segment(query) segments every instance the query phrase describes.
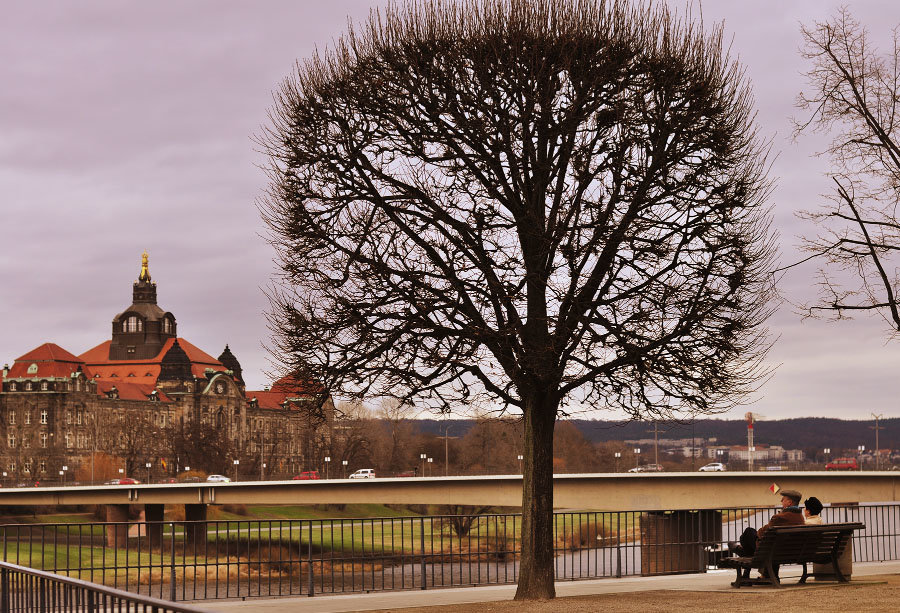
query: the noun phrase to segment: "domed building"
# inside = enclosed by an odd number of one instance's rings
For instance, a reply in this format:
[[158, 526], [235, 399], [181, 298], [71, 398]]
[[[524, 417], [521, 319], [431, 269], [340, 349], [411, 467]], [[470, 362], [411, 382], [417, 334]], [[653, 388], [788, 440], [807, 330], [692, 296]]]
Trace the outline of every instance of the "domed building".
[[157, 288], [150, 275], [148, 257], [144, 252], [138, 279], [133, 283], [131, 304], [112, 318], [111, 337], [77, 356], [53, 343], [44, 343], [4, 366], [0, 402], [0, 464], [8, 480], [54, 480], [63, 468], [85, 480], [103, 479], [95, 473], [86, 479], [87, 469], [99, 452], [117, 459], [126, 474], [174, 476], [189, 466], [209, 472], [223, 472], [237, 465], [247, 477], [285, 477], [316, 466], [320, 450], [330, 439], [333, 404], [316, 386], [285, 377], [266, 390], [246, 391], [239, 362], [227, 343], [217, 359], [178, 335], [176, 317], [157, 304]]

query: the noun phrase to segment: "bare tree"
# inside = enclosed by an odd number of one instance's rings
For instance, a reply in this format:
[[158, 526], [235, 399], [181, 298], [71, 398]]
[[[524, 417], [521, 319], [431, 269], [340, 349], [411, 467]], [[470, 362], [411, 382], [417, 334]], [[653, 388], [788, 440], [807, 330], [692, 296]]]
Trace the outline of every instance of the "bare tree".
[[522, 559], [517, 599], [553, 597], [552, 468], [554, 423], [560, 412], [593, 407], [618, 409], [634, 416], [714, 411], [741, 399], [760, 375], [770, 258], [765, 150], [752, 125], [752, 99], [739, 67], [722, 52], [720, 28], [708, 34], [659, 8], [636, 8], [622, 2], [474, 0], [391, 7], [336, 42], [332, 51], [307, 61], [278, 89], [271, 126], [260, 139], [270, 158], [270, 188], [260, 207], [282, 270], [270, 293], [273, 354], [290, 370], [306, 369], [334, 392], [356, 396], [389, 395], [445, 411], [474, 400], [523, 414], [524, 440]]
[[868, 31], [844, 7], [828, 21], [801, 28], [805, 44], [803, 55], [812, 65], [807, 75], [808, 86], [798, 99], [798, 106], [810, 114], [804, 121], [796, 124], [796, 131], [813, 130], [834, 133], [827, 152], [835, 166], [832, 174], [835, 190], [824, 210], [802, 212], [801, 216], [818, 223], [820, 234], [804, 241], [804, 248], [814, 256], [822, 256], [826, 264], [820, 272], [820, 300], [808, 309], [814, 316], [823, 311], [839, 319], [858, 311], [875, 312], [882, 316], [894, 331], [900, 331], [900, 314], [897, 297], [900, 286], [895, 258], [900, 250], [900, 222], [897, 209], [900, 195], [900, 39], [895, 28], [891, 51], [883, 56], [870, 44]]

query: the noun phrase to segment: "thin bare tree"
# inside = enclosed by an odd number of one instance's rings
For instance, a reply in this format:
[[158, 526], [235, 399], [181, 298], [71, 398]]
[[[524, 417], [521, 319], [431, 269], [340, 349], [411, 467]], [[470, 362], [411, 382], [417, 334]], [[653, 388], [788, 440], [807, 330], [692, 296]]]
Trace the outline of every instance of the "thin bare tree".
[[299, 65], [278, 89], [269, 127], [259, 139], [269, 156], [269, 191], [259, 204], [281, 267], [270, 293], [273, 353], [290, 370], [306, 369], [332, 392], [361, 397], [388, 395], [446, 412], [474, 400], [523, 415], [524, 436], [522, 557], [517, 599], [553, 597], [553, 427], [560, 413], [592, 407], [617, 409], [636, 417], [715, 411], [741, 399], [758, 381], [761, 353], [768, 347], [764, 326], [772, 245], [768, 228], [766, 150], [753, 125], [752, 97], [741, 70], [723, 51], [721, 28], [707, 33], [662, 9], [574, 0], [472, 0], [391, 6], [335, 42], [332, 49]]
[[822, 154], [829, 156], [834, 166], [831, 175], [835, 188], [828, 205], [821, 209], [801, 212], [801, 216], [815, 222], [820, 230], [817, 235], [805, 239], [803, 246], [813, 257], [821, 257], [824, 263], [820, 271], [820, 296], [817, 302], [807, 307], [810, 315], [826, 314], [841, 320], [859, 311], [876, 313], [883, 317], [894, 332], [900, 332], [900, 310], [897, 299], [900, 288], [896, 258], [900, 249], [900, 220], [897, 215], [900, 197], [900, 33], [895, 27], [891, 49], [883, 55], [871, 44], [869, 32], [843, 7], [829, 20], [801, 28], [805, 44], [802, 54], [812, 64], [807, 74], [808, 85], [798, 98], [798, 106], [809, 114], [801, 121], [796, 122], [796, 133], [812, 130], [833, 134], [830, 146]]

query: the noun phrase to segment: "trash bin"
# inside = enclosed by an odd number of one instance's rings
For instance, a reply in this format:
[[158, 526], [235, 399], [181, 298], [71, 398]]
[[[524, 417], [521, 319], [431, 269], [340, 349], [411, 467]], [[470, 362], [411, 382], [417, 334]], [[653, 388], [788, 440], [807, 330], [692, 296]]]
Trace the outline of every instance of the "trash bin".
[[[844, 551], [838, 560], [838, 565], [845, 578], [849, 580], [852, 576], [853, 542], [852, 537]], [[838, 581], [831, 563], [826, 564], [813, 564], [812, 574], [815, 581]]]
[[640, 518], [641, 546], [641, 574], [645, 576], [667, 574], [704, 572], [711, 558], [710, 545], [721, 543], [722, 527], [721, 511], [709, 510], [697, 511], [664, 511], [643, 513]]

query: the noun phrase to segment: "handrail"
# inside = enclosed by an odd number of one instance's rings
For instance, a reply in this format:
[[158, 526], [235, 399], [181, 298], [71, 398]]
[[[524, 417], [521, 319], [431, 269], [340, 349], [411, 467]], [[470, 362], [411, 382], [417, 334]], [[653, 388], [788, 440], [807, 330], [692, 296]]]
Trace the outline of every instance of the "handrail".
[[[136, 611], [152, 611], [160, 613], [209, 613], [208, 610], [185, 604], [172, 602], [121, 590], [81, 580], [6, 562], [0, 560], [0, 613], [10, 613], [22, 611], [36, 611], [73, 610], [96, 611], [109, 610], [112, 603], [134, 605]], [[32, 592], [28, 594], [17, 594], [26, 597], [15, 599], [14, 588], [18, 585], [23, 585]], [[15, 582], [15, 574], [33, 579]], [[83, 607], [78, 607], [79, 602], [83, 603]], [[53, 590], [54, 583], [57, 589]]]

